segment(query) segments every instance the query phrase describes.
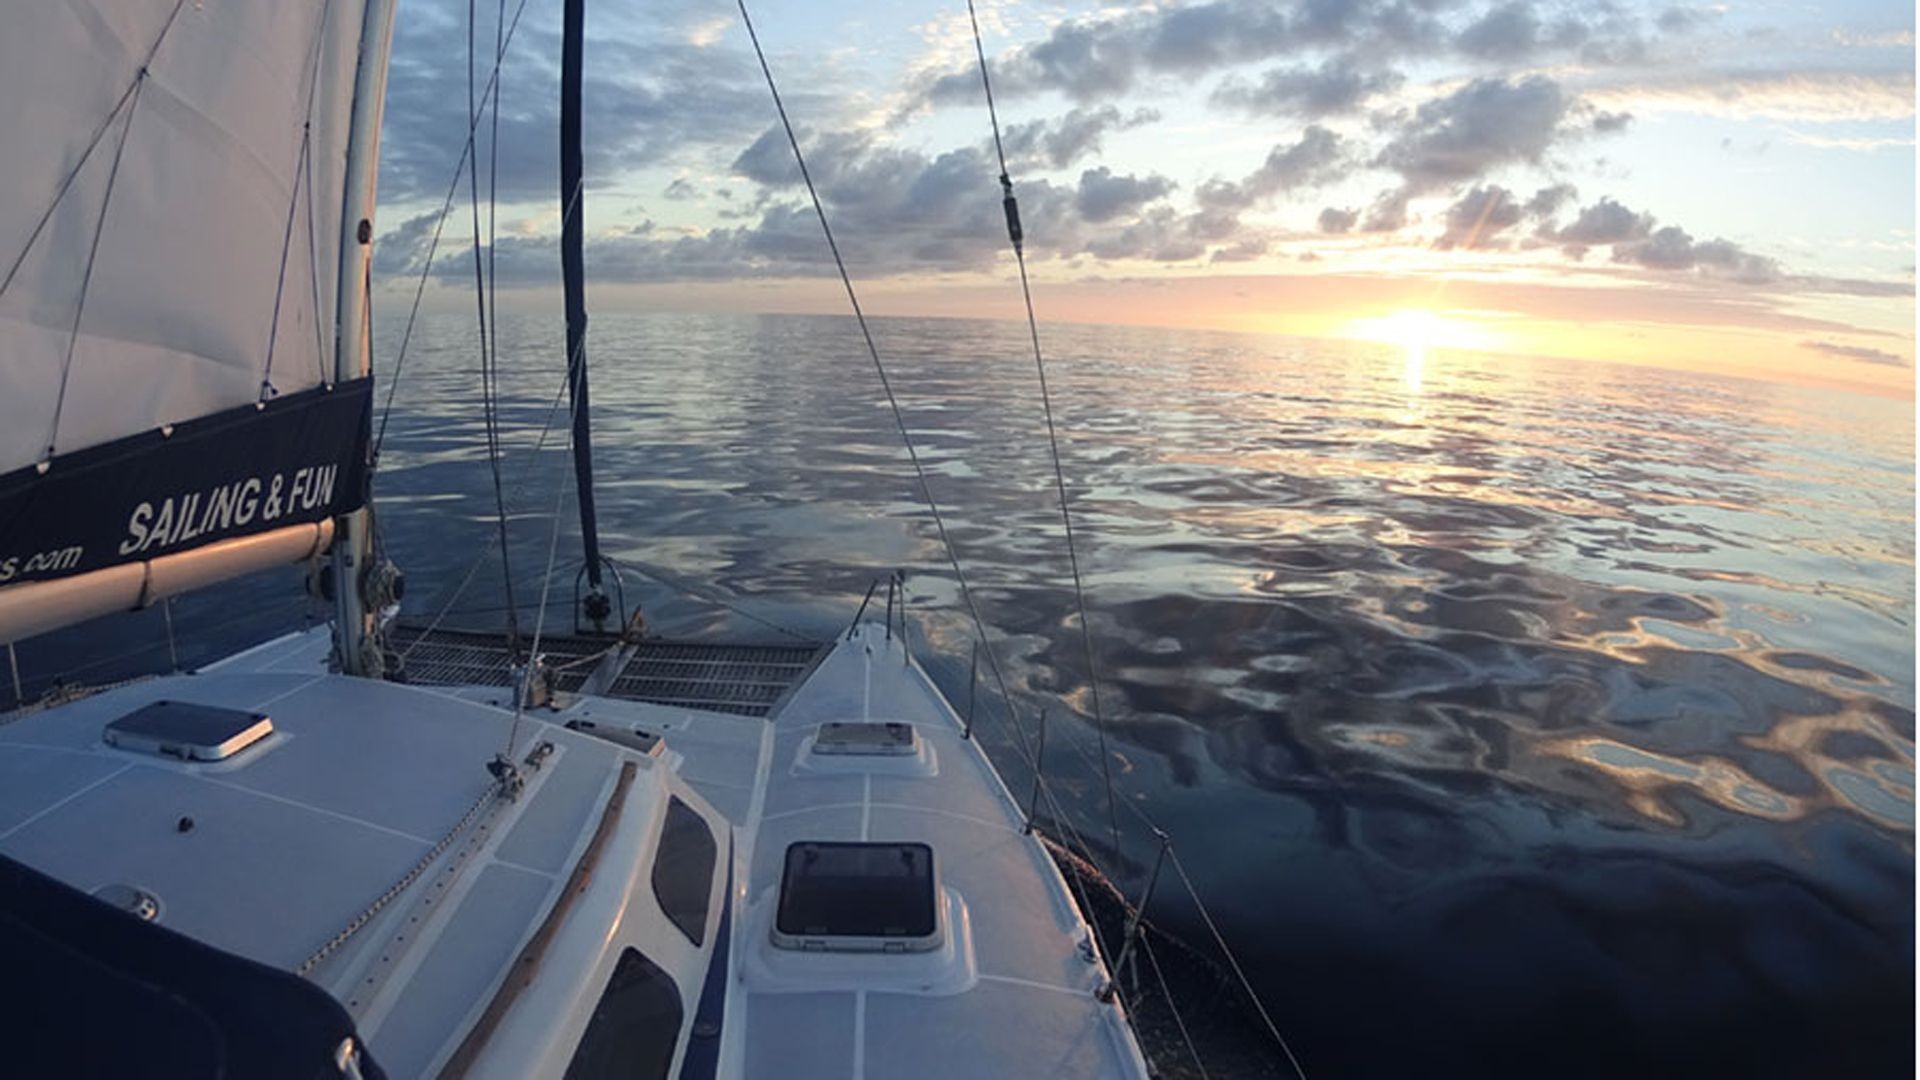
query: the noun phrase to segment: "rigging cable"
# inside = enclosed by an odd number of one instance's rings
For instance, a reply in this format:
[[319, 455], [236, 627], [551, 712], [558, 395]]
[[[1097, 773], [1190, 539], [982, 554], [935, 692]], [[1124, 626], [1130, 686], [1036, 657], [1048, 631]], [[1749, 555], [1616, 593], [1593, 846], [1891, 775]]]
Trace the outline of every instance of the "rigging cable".
[[[736, 1], [851, 307], [961, 594], [985, 646], [985, 624], [958, 558], [744, 1]], [[992, 647], [984, 647], [1010, 713], [1013, 711], [999, 663]]]
[[122, 111], [132, 99], [148, 75], [148, 68], [175, 22], [186, 0], [177, 0], [153, 42], [148, 49], [135, 75], [89, 139], [87, 144], [61, 182], [59, 187], [0, 283], [0, 296], [7, 291], [32, 248], [98, 146]]
[[[1020, 742], [1022, 754], [1039, 779], [1044, 776], [1041, 759], [1020, 721], [998, 657], [987, 634], [986, 625], [970, 587], [896, 397], [832, 230], [746, 5], [745, 0], [736, 2], [781, 122], [873, 364], [954, 576], [995, 680], [1011, 728]], [[1085, 840], [1078, 835], [1050, 787], [1040, 784], [1058, 821], [1086, 851]], [[1092, 912], [1081, 886], [1082, 911]], [[1097, 924], [1089, 923], [1089, 932], [1098, 937]]]
[[[404, 330], [373, 445], [372, 458], [377, 463], [393, 408], [396, 394], [420, 311], [423, 297], [444, 228], [470, 157], [474, 150], [474, 137], [479, 121], [479, 115], [470, 115], [466, 141], [456, 162], [442, 206], [436, 215], [436, 223], [416, 284], [416, 290]], [[511, 44], [526, 5], [526, 0], [518, 0], [513, 19], [509, 22], [501, 49], [482, 95], [483, 100], [496, 93], [504, 49]]]
[[[475, 158], [474, 168], [468, 170], [472, 227], [476, 309], [480, 351], [481, 389], [488, 458], [496, 504], [496, 515], [504, 593], [507, 603], [507, 635], [510, 653], [517, 657], [520, 651], [518, 617], [508, 536], [508, 514], [500, 468], [500, 446], [495, 365], [488, 333], [488, 297], [486, 267], [481, 248], [477, 149], [473, 147], [482, 105], [476, 105], [475, 76], [476, 0], [469, 0], [467, 39], [468, 155]], [[498, 82], [492, 95], [497, 122]], [[500, 57], [496, 54], [496, 80]], [[490, 191], [489, 218], [493, 214]]]
[[[970, 23], [995, 145], [1009, 237], [1016, 258], [1045, 418], [1058, 498], [1073, 581], [1100, 752], [1099, 770], [1105, 786], [1116, 851], [1119, 845], [1115, 794], [1100, 702], [1096, 661], [1056, 431], [1024, 251], [1023, 235], [1008, 168], [974, 0], [967, 0]], [[1212, 937], [1253, 1004], [1266, 1029], [1284, 1053], [1297, 1076], [1306, 1076], [1296, 1055], [1279, 1030], [1205, 906], [1172, 845], [1167, 848], [1181, 880]], [[1144, 809], [1130, 802], [1126, 803], [1143, 822], [1165, 835]], [[1077, 750], [1084, 750], [1070, 740]]]
[[1000, 171], [999, 177], [1009, 237], [1016, 257], [1044, 415], [1055, 483], [1080, 626], [1095, 730], [1099, 744], [1101, 774], [1106, 794], [1113, 848], [1117, 856], [1122, 852], [1113, 781], [1099, 686], [1100, 682], [1060, 452], [1054, 416], [1024, 252], [1023, 233], [1008, 168], [974, 1], [966, 0]]
[[[294, 220], [299, 203], [303, 177], [308, 181], [308, 200], [310, 208], [312, 200], [310, 185], [311, 173], [309, 166], [313, 106], [316, 96], [321, 51], [332, 0], [327, 0], [321, 6], [315, 31], [313, 48], [309, 51], [309, 75], [300, 144], [296, 160], [278, 267], [277, 282], [259, 398], [262, 403], [276, 394], [271, 381], [271, 373], [277, 342], [277, 334], [285, 288]], [[311, 212], [309, 216], [311, 248]]]

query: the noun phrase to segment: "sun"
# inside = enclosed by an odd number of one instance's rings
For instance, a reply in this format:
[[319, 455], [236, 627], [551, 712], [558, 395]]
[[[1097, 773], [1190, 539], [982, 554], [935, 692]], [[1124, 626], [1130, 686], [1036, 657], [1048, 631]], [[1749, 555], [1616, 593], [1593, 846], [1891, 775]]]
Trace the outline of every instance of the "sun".
[[1492, 335], [1473, 321], [1451, 317], [1423, 308], [1404, 308], [1386, 315], [1356, 318], [1348, 322], [1342, 335], [1351, 339], [1399, 346], [1405, 350], [1404, 378], [1409, 389], [1416, 392], [1422, 388], [1429, 351], [1434, 348], [1483, 349], [1490, 347]]

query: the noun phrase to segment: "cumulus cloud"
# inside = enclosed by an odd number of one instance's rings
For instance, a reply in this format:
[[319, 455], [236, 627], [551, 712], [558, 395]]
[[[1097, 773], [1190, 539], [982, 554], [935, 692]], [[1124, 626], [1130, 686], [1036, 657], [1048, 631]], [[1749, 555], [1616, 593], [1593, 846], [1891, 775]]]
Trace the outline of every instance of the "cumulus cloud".
[[1256, 84], [1234, 79], [1223, 83], [1212, 95], [1213, 102], [1257, 115], [1290, 116], [1318, 118], [1359, 112], [1373, 98], [1399, 90], [1406, 78], [1395, 71], [1365, 71], [1350, 58], [1333, 58], [1315, 68], [1301, 67], [1276, 68], [1265, 73]]
[[1359, 220], [1358, 210], [1327, 207], [1318, 214], [1317, 223], [1321, 232], [1332, 234], [1339, 234], [1351, 231]]
[[1458, 248], [1474, 249], [1501, 246], [1500, 235], [1521, 222], [1525, 210], [1507, 189], [1493, 185], [1474, 188], [1447, 209], [1445, 216], [1446, 230], [1434, 245], [1442, 250]]
[[1157, 175], [1141, 178], [1130, 175], [1115, 175], [1106, 165], [1083, 172], [1080, 178], [1075, 201], [1082, 220], [1093, 223], [1103, 223], [1125, 214], [1134, 213], [1147, 204], [1169, 193], [1174, 186], [1167, 178]]
[[1846, 344], [1823, 340], [1807, 340], [1800, 343], [1801, 347], [1830, 356], [1858, 362], [1888, 366], [1906, 367], [1910, 364], [1906, 358], [1894, 353], [1869, 347]]
[[[1585, 64], [1638, 63], [1648, 56], [1647, 28], [1641, 16], [1608, 3], [1543, 20], [1528, 2], [1512, 2], [1485, 9], [1455, 0], [1313, 0], [1286, 6], [1263, 0], [1214, 0], [1204, 3], [1114, 9], [1057, 23], [1045, 38], [993, 57], [996, 92], [1006, 98], [1052, 91], [1079, 102], [1103, 100], [1130, 91], [1152, 76], [1199, 77], [1246, 65], [1315, 52], [1336, 54], [1377, 65], [1446, 56], [1502, 66], [1559, 55], [1577, 57]], [[964, 65], [932, 79], [921, 96], [929, 104], [978, 103], [978, 73]]]
[[[583, 144], [588, 187], [616, 184], [625, 173], [688, 147], [740, 145], [763, 124], [768, 106], [757, 68], [738, 50], [699, 47], [679, 35], [635, 34], [596, 37], [582, 92], [589, 133]], [[406, 17], [396, 23], [382, 134], [380, 196], [390, 203], [438, 202], [445, 194], [467, 138], [467, 9], [456, 0], [409, 0]], [[516, 27], [501, 69], [498, 148], [491, 147], [492, 118], [479, 124], [477, 158], [483, 164], [497, 159], [496, 190], [501, 202], [558, 200], [557, 142], [560, 35], [556, 17], [531, 10]], [[487, 10], [476, 28], [476, 96], [483, 96], [491, 66], [494, 31]], [[822, 107], [823, 97], [800, 90], [795, 105], [809, 110]]]
[[1011, 125], [1005, 131], [1004, 142], [1011, 164], [1047, 165], [1057, 169], [1066, 168], [1082, 158], [1099, 151], [1107, 134], [1152, 123], [1160, 119], [1159, 111], [1143, 107], [1125, 115], [1112, 104], [1097, 108], [1076, 108], [1056, 119], [1045, 119]]
[[1558, 83], [1541, 75], [1513, 81], [1496, 78], [1476, 80], [1444, 97], [1423, 104], [1400, 124], [1396, 133], [1376, 157], [1375, 164], [1400, 173], [1410, 194], [1419, 194], [1454, 183], [1476, 179], [1494, 167], [1514, 163], [1537, 163], [1554, 141], [1569, 110], [1569, 99]]
[[1261, 166], [1240, 181], [1232, 182], [1217, 178], [1203, 183], [1196, 191], [1197, 201], [1205, 208], [1236, 211], [1250, 208], [1278, 194], [1322, 185], [1340, 179], [1352, 166], [1345, 141], [1331, 130], [1318, 125], [1310, 125], [1295, 142], [1275, 145]]
[[1598, 107], [1649, 114], [1681, 112], [1745, 120], [1763, 119], [1808, 122], [1902, 120], [1914, 117], [1915, 93], [1914, 73], [1910, 69], [1896, 72], [1701, 72], [1636, 77], [1628, 81], [1612, 76], [1594, 80], [1582, 94]]
[[1651, 215], [1633, 211], [1611, 198], [1603, 197], [1595, 203], [1581, 210], [1571, 224], [1559, 229], [1548, 228], [1541, 231], [1544, 237], [1558, 241], [1574, 258], [1582, 257], [1590, 247], [1637, 241], [1649, 236], [1655, 223]]
[[1570, 258], [1583, 259], [1593, 248], [1607, 246], [1612, 262], [1661, 271], [1697, 271], [1703, 275], [1744, 285], [1778, 285], [1792, 283], [1775, 259], [1752, 252], [1722, 237], [1700, 242], [1680, 226], [1661, 226], [1652, 214], [1630, 209], [1613, 198], [1603, 197], [1578, 212], [1573, 221], [1563, 227], [1544, 222], [1537, 231], [1539, 238], [1558, 244]]
[[1738, 245], [1723, 239], [1700, 242], [1678, 226], [1664, 226], [1643, 239], [1614, 246], [1612, 257], [1615, 262], [1634, 264], [1658, 270], [1699, 270], [1743, 284], [1765, 285], [1779, 282], [1783, 276], [1778, 260], [1748, 252]]

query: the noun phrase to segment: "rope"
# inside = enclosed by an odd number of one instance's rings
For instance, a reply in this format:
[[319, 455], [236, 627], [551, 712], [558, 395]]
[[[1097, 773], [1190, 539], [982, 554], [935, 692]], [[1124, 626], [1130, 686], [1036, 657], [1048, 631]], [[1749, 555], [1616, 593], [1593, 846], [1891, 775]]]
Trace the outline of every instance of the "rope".
[[1107, 797], [1109, 822], [1115, 854], [1122, 850], [1110, 760], [1106, 738], [1106, 725], [1099, 692], [1100, 682], [1064, 475], [1051, 400], [1023, 246], [1017, 210], [1002, 141], [974, 0], [968, 0], [968, 10], [1000, 171], [1011, 244], [1016, 257], [1044, 415], [1052, 465], [1079, 620], [1095, 729], [1099, 742], [1101, 774]]
[[[507, 615], [507, 635], [510, 652], [517, 656], [520, 648], [517, 607], [507, 532], [508, 525], [505, 495], [500, 473], [500, 448], [495, 367], [488, 330], [488, 291], [486, 267], [481, 250], [478, 170], [477, 166], [468, 172], [472, 219], [473, 253], [483, 416], [487, 439], [488, 457], [496, 503], [496, 521], [500, 542], [500, 560], [505, 598], [509, 608]], [[475, 71], [475, 40], [476, 0], [469, 0], [467, 36], [467, 90], [470, 125], [467, 134], [467, 156], [475, 156], [474, 144], [479, 112], [476, 108]], [[497, 126], [497, 90], [491, 97]], [[489, 216], [490, 222], [496, 209], [490, 199]]]
[[[384, 439], [427, 283], [443, 230], [474, 145], [473, 137], [480, 119], [476, 113], [469, 116], [469, 129], [459, 157], [456, 162], [420, 274], [382, 411], [381, 421], [374, 440], [373, 459], [377, 462]], [[509, 23], [497, 58], [482, 95], [482, 101], [495, 94], [505, 49], [510, 45], [526, 5], [526, 0], [518, 0], [513, 19]]]
[[1253, 990], [1237, 958], [1230, 948], [1202, 901], [1176, 850], [1170, 845], [1168, 849], [1170, 860], [1214, 941], [1248, 995], [1265, 1027], [1284, 1052], [1297, 1077], [1304, 1080], [1306, 1075], [1296, 1055], [1274, 1022], [1264, 1004]]
[[[401, 655], [402, 662], [436, 629], [452, 610], [452, 606], [464, 592], [491, 554], [493, 545], [501, 541], [500, 535], [491, 534], [462, 579], [445, 598], [443, 605], [430, 621], [426, 629]], [[551, 430], [562, 398], [566, 395], [567, 385], [564, 378], [549, 407], [544, 423], [534, 445], [528, 452], [526, 462], [522, 467], [514, 492], [516, 499], [524, 492], [531, 481], [535, 464]]]
[[1177, 1006], [1164, 974], [1151, 947], [1149, 933], [1143, 931], [1138, 940], [1160, 987], [1178, 1031], [1203, 1080], [1208, 1080], [1209, 1074]]
[[609, 557], [607, 561], [618, 568], [625, 569], [699, 600], [705, 601], [776, 632], [806, 643], [817, 643], [819, 636], [796, 630], [754, 613], [720, 595], [714, 590], [704, 588], [652, 567], [626, 560]]
[[54, 457], [58, 432], [88, 294], [101, 240], [121, 164], [140, 96], [148, 75], [148, 67], [142, 66], [126, 107], [126, 116], [113, 157], [82, 276], [51, 423], [46, 454], [49, 461]]
[[0, 283], [0, 296], [7, 291], [33, 246], [113, 123], [134, 96], [146, 77], [148, 69], [184, 5], [185, 0], [177, 0], [143, 59], [135, 75], [107, 115], [98, 126], [60, 185]]
[[[531, 677], [533, 666], [537, 662], [557, 556], [557, 551], [561, 528], [561, 518], [569, 477], [563, 472], [559, 477], [553, 511], [548, 555], [534, 631], [530, 648], [526, 658], [527, 678]], [[507, 738], [505, 755], [512, 757], [519, 727], [524, 711], [525, 695], [517, 685], [514, 690], [514, 711]], [[579, 349], [584, 350], [585, 334], [579, 338]], [[572, 357], [567, 369], [572, 372]], [[572, 429], [569, 425], [569, 442]]]
[[292, 231], [304, 179], [308, 196], [310, 253], [313, 247], [311, 173], [309, 164], [311, 148], [311, 119], [317, 91], [320, 54], [332, 0], [327, 0], [321, 6], [309, 58], [308, 84], [300, 144], [294, 167], [294, 179], [290, 196], [278, 266], [278, 274], [265, 363], [259, 399], [264, 401], [273, 396], [271, 371], [276, 349], [278, 324], [284, 295], [291, 244]]

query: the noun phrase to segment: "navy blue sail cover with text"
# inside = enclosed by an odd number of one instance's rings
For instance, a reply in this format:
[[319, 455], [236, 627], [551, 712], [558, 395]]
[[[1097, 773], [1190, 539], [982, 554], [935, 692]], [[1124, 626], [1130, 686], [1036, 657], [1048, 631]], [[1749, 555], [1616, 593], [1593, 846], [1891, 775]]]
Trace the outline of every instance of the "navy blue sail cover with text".
[[44, 466], [31, 466], [0, 476], [0, 585], [57, 578], [180, 552], [222, 540], [343, 515], [363, 506], [367, 498], [372, 379], [366, 377], [280, 397], [259, 406], [244, 406], [60, 456]]

